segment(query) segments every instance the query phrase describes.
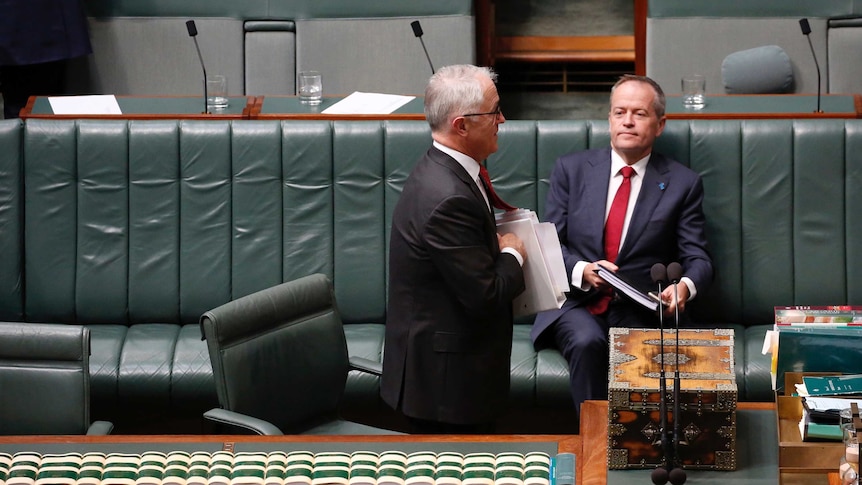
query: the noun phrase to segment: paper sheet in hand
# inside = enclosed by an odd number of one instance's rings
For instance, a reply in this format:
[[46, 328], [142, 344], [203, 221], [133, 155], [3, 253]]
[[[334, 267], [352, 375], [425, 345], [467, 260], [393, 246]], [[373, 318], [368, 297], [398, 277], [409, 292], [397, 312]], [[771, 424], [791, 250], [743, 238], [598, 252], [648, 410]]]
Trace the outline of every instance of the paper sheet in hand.
[[122, 114], [118, 103], [114, 95], [84, 95], [82, 96], [57, 96], [47, 97], [54, 115], [117, 115]]
[[387, 94], [355, 92], [321, 112], [324, 114], [390, 114], [416, 97], [413, 96], [393, 95]]
[[526, 288], [513, 302], [513, 311], [515, 316], [531, 315], [542, 311], [560, 308], [566, 299], [565, 293], [569, 288], [559, 240], [554, 225], [548, 222], [540, 223], [535, 212], [524, 209], [498, 214], [497, 221], [498, 234], [513, 233], [523, 241], [527, 256], [523, 269]]

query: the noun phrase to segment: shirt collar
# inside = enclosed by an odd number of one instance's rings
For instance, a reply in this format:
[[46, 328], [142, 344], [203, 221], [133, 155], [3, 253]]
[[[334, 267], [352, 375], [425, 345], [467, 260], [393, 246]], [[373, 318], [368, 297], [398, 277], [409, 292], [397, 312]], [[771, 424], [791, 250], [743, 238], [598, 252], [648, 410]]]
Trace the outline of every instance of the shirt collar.
[[[619, 172], [621, 168], [627, 165], [619, 154], [613, 150], [611, 150], [611, 177], [616, 176]], [[645, 171], [651, 156], [651, 152], [631, 166], [639, 177], [642, 177]]]
[[473, 180], [477, 179], [479, 175], [480, 167], [479, 163], [467, 155], [445, 146], [435, 140], [433, 144], [434, 147], [455, 159], [468, 173]]

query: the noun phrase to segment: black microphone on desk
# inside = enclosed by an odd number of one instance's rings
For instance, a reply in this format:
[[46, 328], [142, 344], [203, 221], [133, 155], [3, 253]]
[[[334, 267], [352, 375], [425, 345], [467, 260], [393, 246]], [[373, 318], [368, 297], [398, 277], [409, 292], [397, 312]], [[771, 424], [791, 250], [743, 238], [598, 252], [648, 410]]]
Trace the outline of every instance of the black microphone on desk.
[[806, 36], [811, 50], [817, 72], [818, 83], [817, 94], [817, 106], [816, 113], [822, 113], [821, 106], [821, 75], [819, 66], [810, 36], [811, 28], [807, 18], [801, 18], [799, 22], [802, 33]]
[[[667, 409], [667, 397], [665, 363], [663, 316], [661, 305], [659, 305], [660, 343], [660, 371], [659, 375], [660, 405], [660, 438], [659, 443], [662, 450], [662, 456], [666, 466], [659, 465], [651, 474], [651, 481], [656, 485], [664, 485], [669, 481], [670, 452], [668, 440]], [[650, 272], [653, 282], [657, 284], [659, 298], [661, 298], [662, 288], [662, 284], [667, 278], [667, 271], [665, 265], [661, 263], [656, 263], [651, 268]]]
[[[681, 280], [683, 275], [683, 271], [681, 265], [676, 262], [668, 263], [667, 270], [667, 275], [670, 282], [673, 286], [674, 303], [675, 349], [675, 364], [673, 398], [673, 436], [671, 445], [672, 453], [672, 457], [675, 461], [679, 461], [679, 447], [681, 443], [680, 436], [680, 425], [681, 421], [680, 412], [680, 389], [681, 385], [680, 381], [679, 362], [679, 303], [677, 287]], [[683, 485], [687, 479], [685, 471], [681, 468], [669, 464], [669, 472], [668, 476], [669, 480], [672, 485]]]
[[422, 39], [423, 31], [419, 21], [417, 20], [410, 23], [415, 36], [419, 39], [421, 44], [424, 51], [433, 75], [435, 71], [434, 67], [424, 43], [424, 40]]
[[198, 33], [196, 27], [194, 20], [187, 20], [186, 25], [189, 36], [193, 38], [203, 73], [204, 101], [204, 109], [203, 113], [206, 114], [208, 113], [207, 104], [207, 96], [208, 98], [207, 90], [206, 71], [202, 57], [196, 37]]

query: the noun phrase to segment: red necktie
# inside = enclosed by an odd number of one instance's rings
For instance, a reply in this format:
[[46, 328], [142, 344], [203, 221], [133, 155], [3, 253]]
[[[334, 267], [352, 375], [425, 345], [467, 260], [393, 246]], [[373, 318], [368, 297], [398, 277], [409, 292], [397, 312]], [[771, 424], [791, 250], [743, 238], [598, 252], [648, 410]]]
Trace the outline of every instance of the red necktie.
[[[620, 170], [623, 180], [616, 193], [612, 202], [609, 214], [605, 225], [604, 240], [605, 259], [614, 263], [618, 255], [626, 212], [631, 190], [631, 178], [634, 173], [634, 169], [628, 165]], [[607, 309], [612, 296], [611, 291], [607, 290], [587, 307], [592, 314], [603, 314]]]
[[483, 182], [486, 191], [492, 206], [498, 209], [509, 211], [516, 210], [517, 208], [507, 203], [498, 196], [494, 190], [490, 180], [489, 175], [486, 169], [483, 165], [480, 165], [480, 177]]

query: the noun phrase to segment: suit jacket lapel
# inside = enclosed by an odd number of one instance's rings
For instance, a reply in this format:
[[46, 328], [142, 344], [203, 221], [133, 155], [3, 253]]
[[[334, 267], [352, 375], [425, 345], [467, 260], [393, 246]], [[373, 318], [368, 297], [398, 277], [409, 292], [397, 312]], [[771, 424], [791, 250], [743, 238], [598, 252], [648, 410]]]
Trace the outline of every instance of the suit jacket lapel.
[[463, 183], [464, 183], [477, 200], [485, 209], [487, 216], [487, 222], [496, 234], [496, 221], [494, 215], [489, 208], [482, 193], [480, 192], [475, 180], [472, 180], [466, 170], [455, 160], [447, 154], [432, 146], [428, 153], [432, 160], [445, 166], [450, 169], [453, 173]]

